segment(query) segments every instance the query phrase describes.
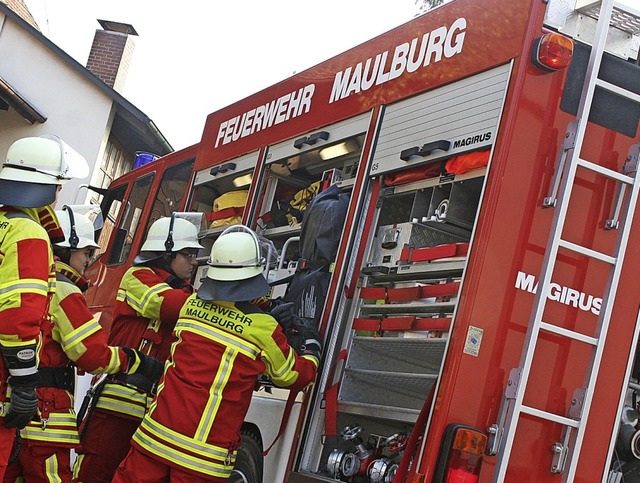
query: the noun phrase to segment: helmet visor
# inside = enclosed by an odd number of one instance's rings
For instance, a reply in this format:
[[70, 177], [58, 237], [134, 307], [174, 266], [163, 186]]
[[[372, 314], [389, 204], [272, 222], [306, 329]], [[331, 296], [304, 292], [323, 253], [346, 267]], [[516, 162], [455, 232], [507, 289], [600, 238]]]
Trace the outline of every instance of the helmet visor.
[[56, 212], [62, 225], [66, 240], [57, 246], [76, 248], [100, 248], [95, 239], [96, 231], [101, 229], [103, 225], [103, 220], [102, 213], [99, 207], [95, 205], [86, 204], [84, 205], [65, 205], [61, 211]]
[[277, 262], [278, 253], [274, 243], [270, 240], [255, 233], [254, 231], [243, 225], [233, 225], [222, 232], [220, 236], [221, 237], [227, 234], [237, 232], [250, 234], [254, 238], [258, 253], [256, 258], [239, 263], [230, 263], [226, 262], [218, 265], [209, 259], [208, 265], [213, 267], [232, 268], [264, 267], [262, 274], [266, 279], [269, 269], [275, 266]]
[[59, 174], [57, 174], [58, 179], [60, 179], [64, 182], [71, 179], [80, 179], [85, 178], [89, 175], [90, 171], [88, 164], [85, 158], [73, 148], [61, 139], [56, 136], [48, 135], [44, 135], [41, 137], [53, 140], [59, 143], [62, 154], [62, 161]]
[[[195, 212], [173, 212], [169, 224], [169, 232], [165, 244], [165, 248], [167, 252], [174, 251], [179, 251], [186, 248], [195, 248], [199, 249], [204, 248], [197, 240], [203, 237], [202, 233], [205, 228], [205, 219], [203, 213]], [[184, 232], [180, 235], [175, 233], [177, 226], [182, 223], [175, 220], [183, 220], [188, 222], [195, 227], [195, 232], [189, 234]]]
[[90, 204], [83, 204], [81, 205], [65, 205], [62, 209], [71, 209], [74, 214], [78, 214], [86, 216], [93, 224], [94, 231], [100, 230], [104, 224], [104, 220], [102, 212], [99, 206]]
[[205, 223], [204, 214], [200, 212], [174, 212], [171, 216], [175, 219], [183, 219], [188, 221], [193, 224], [196, 228], [199, 235], [203, 232], [206, 227]]

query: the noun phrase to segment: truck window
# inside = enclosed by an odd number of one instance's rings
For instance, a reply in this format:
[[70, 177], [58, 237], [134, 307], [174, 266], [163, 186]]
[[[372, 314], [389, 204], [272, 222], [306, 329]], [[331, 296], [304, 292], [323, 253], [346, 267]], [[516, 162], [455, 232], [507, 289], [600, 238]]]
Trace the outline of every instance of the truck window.
[[127, 190], [128, 184], [124, 184], [108, 192], [101, 205], [101, 210], [103, 214], [103, 225], [100, 230], [96, 232], [96, 239], [100, 248], [96, 250], [95, 255], [93, 260], [95, 261], [106, 253], [108, 243], [115, 228], [116, 222], [120, 214], [122, 206], [122, 200]]
[[147, 222], [147, 228], [155, 221], [162, 217], [170, 216], [172, 212], [180, 210], [187, 192], [188, 184], [192, 175], [195, 158], [192, 158], [184, 162], [166, 169], [159, 186], [150, 216]]
[[117, 230], [111, 251], [109, 256], [108, 265], [115, 265], [123, 263], [127, 260], [145, 203], [149, 196], [152, 183], [156, 173], [152, 173], [138, 179], [134, 184], [128, 199], [124, 203], [124, 212], [122, 216], [120, 224]]

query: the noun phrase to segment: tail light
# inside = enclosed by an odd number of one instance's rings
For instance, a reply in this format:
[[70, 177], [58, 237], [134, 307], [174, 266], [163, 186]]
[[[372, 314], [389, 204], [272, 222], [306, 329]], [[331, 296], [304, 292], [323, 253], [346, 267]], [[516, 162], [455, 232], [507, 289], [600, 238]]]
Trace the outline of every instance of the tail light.
[[434, 475], [433, 483], [477, 483], [478, 481], [487, 442], [487, 437], [483, 432], [461, 424], [450, 424], [445, 431], [442, 447]]
[[547, 33], [541, 37], [537, 38], [533, 46], [531, 54], [531, 59], [534, 65], [539, 68], [546, 71], [554, 71], [568, 67], [572, 58], [574, 45], [573, 40], [557, 33]]

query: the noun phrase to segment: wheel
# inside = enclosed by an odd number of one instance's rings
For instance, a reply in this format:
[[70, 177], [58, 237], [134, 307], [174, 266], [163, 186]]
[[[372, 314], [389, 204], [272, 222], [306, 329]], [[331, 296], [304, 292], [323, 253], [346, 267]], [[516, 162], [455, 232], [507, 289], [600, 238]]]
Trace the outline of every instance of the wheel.
[[229, 479], [229, 483], [262, 483], [263, 469], [263, 465], [262, 446], [260, 437], [254, 431], [247, 429], [241, 430], [242, 441], [237, 454], [235, 467], [233, 473]]

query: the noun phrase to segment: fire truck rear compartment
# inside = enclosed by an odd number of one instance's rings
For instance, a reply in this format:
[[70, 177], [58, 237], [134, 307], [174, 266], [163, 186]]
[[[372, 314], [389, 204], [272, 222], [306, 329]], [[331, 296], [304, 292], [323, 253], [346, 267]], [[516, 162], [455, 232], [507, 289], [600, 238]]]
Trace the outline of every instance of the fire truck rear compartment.
[[[341, 325], [333, 329], [336, 346], [347, 350], [349, 356], [328, 384], [339, 383], [336, 405], [337, 436], [324, 439], [325, 444], [304, 449], [298, 474], [362, 482], [379, 481], [372, 462], [384, 468], [389, 479], [400, 462], [403, 448], [425, 403], [436, 389], [444, 361], [474, 226], [480, 203], [491, 146], [495, 139], [510, 67], [505, 65], [385, 108], [371, 167], [371, 183], [379, 183], [379, 193], [369, 208], [374, 210], [370, 227], [361, 221], [364, 254], [362, 267], [353, 267], [359, 282], [353, 300], [347, 300]], [[454, 174], [446, 171], [448, 161], [471, 153], [486, 161]], [[320, 436], [324, 424], [318, 420], [312, 422], [309, 431]], [[417, 118], [409, 113], [417, 111], [423, 113]]]

